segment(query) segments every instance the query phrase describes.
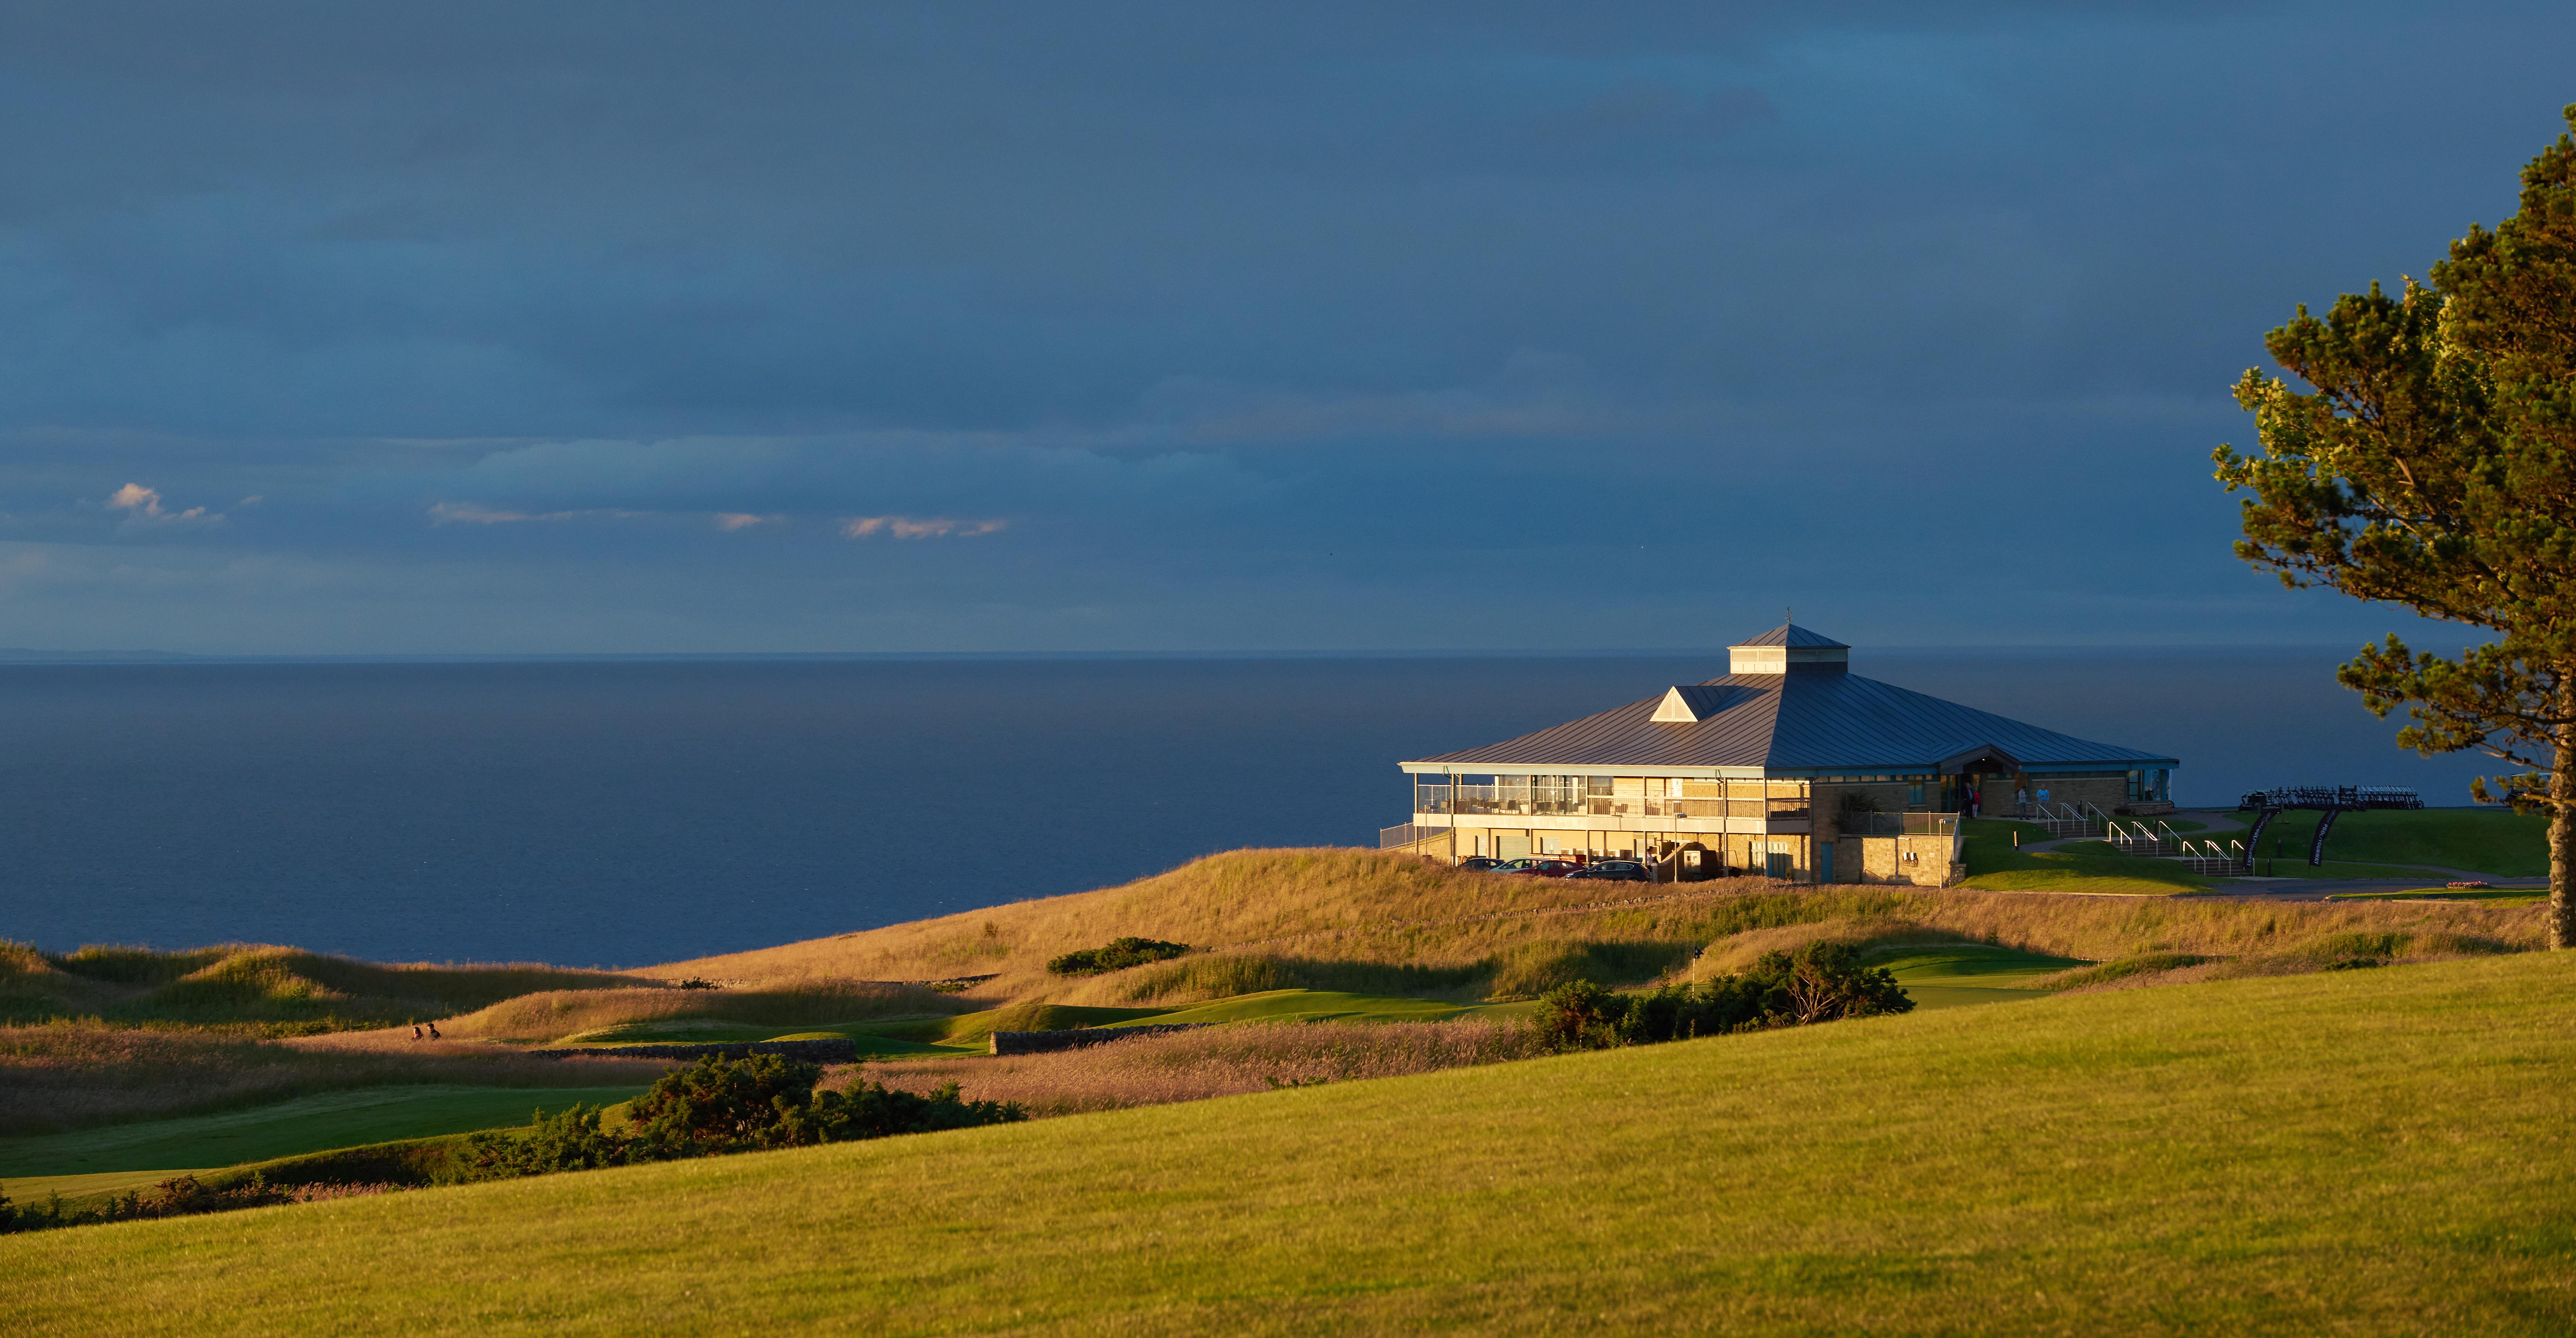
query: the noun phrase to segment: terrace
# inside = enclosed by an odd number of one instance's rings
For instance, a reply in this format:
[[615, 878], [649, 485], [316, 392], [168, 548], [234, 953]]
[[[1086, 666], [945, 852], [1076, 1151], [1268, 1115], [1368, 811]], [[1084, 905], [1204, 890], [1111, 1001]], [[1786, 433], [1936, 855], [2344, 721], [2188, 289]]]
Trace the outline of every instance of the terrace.
[[1414, 812], [1420, 815], [1726, 819], [1802, 822], [1811, 816], [1805, 782], [1757, 781], [1738, 782], [1570, 776], [1497, 776], [1485, 783], [1418, 780], [1414, 787]]

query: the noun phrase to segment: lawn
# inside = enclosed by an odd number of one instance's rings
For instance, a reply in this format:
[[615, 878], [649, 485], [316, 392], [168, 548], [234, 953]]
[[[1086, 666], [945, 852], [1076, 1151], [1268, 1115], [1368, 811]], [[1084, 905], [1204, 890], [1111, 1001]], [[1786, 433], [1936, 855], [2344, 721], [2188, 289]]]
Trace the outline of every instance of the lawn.
[[[2341, 814], [2329, 834], [2325, 853], [2330, 861], [2348, 864], [2403, 865], [2466, 870], [2512, 877], [2539, 877], [2547, 874], [2546, 817], [2516, 815], [2500, 809], [2427, 809], [2423, 810], [2373, 810]], [[2258, 856], [2277, 855], [2279, 871], [2287, 876], [2293, 863], [2304, 868], [2318, 812], [2285, 810], [2264, 834]], [[2251, 823], [2252, 813], [2238, 813], [2238, 819]], [[2394, 876], [2407, 876], [2421, 869], [2406, 869]]]
[[1747, 1331], [1813, 1333], [2565, 1334], [2576, 1321], [2576, 1240], [2565, 1213], [2576, 1157], [2556, 1075], [2576, 1063], [2576, 957], [2536, 954], [1959, 1009], [865, 1143], [0, 1238], [0, 1331], [76, 1333], [975, 1332], [1297, 1333]]
[[1981, 943], [1893, 946], [1869, 957], [1870, 964], [1888, 969], [1906, 989], [1919, 1011], [2003, 1002], [2028, 1001], [2047, 997], [2049, 992], [2030, 988], [2030, 981], [2092, 963], [2082, 960]]
[[1962, 823], [1964, 856], [1969, 876], [1960, 886], [1981, 890], [2086, 892], [2131, 895], [2168, 895], [2207, 890], [2211, 880], [2189, 872], [2173, 861], [2095, 852], [2025, 851], [2012, 845], [2016, 832], [2024, 843], [2045, 839], [2045, 830], [2032, 824], [2000, 820], [1969, 820]]
[[645, 1090], [641, 1086], [540, 1089], [451, 1086], [403, 1086], [328, 1093], [234, 1112], [111, 1126], [70, 1133], [0, 1140], [0, 1192], [27, 1203], [57, 1189], [69, 1198], [96, 1191], [147, 1185], [181, 1172], [212, 1169], [349, 1146], [525, 1124], [533, 1109], [557, 1110], [578, 1102], [597, 1105], [625, 1100]]

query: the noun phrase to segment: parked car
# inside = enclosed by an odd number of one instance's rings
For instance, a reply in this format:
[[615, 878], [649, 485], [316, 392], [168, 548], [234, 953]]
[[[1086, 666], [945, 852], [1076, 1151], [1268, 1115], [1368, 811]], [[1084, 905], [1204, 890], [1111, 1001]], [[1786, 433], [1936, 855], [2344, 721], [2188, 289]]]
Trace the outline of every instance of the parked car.
[[1546, 877], [1566, 877], [1579, 866], [1566, 861], [1533, 857], [1510, 861], [1496, 868], [1494, 872], [1506, 874], [1523, 874]]
[[1591, 863], [1567, 875], [1571, 879], [1610, 881], [1648, 882], [1652, 879], [1645, 867], [1638, 862], [1626, 860], [1603, 860]]
[[1461, 859], [1456, 867], [1465, 871], [1480, 872], [1499, 870], [1505, 862], [1496, 857], [1474, 856]]

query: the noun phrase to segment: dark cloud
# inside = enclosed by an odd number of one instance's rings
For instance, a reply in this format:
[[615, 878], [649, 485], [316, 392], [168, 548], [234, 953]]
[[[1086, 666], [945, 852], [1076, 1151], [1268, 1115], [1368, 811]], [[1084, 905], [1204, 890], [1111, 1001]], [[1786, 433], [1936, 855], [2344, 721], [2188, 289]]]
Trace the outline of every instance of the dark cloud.
[[[2347, 637], [2382, 615], [2273, 593], [2226, 556], [2230, 508], [2205, 479], [2208, 447], [2249, 434], [2223, 390], [2290, 306], [2425, 266], [2466, 225], [2510, 210], [2514, 170], [2554, 129], [2576, 17], [2542, 7], [1625, 6], [1606, 16], [1551, 6], [691, 6], [23, 6], [0, 18], [0, 545], [0, 582], [26, 640], [237, 649], [755, 649], [945, 645], [1490, 645], [1706, 642], [1793, 593], [1856, 635], [1939, 640]], [[850, 516], [958, 522], [918, 541], [853, 544]], [[129, 483], [222, 522], [165, 522], [109, 503]]]

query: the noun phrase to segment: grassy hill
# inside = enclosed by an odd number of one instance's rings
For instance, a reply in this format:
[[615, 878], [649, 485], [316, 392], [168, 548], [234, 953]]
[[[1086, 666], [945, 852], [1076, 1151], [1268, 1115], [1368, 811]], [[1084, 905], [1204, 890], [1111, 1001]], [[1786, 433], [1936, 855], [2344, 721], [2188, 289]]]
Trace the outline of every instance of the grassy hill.
[[79, 1016], [133, 1024], [220, 1025], [251, 1034], [292, 1035], [435, 1019], [539, 991], [578, 991], [663, 983], [610, 973], [520, 963], [492, 965], [382, 964], [270, 945], [230, 944], [177, 952], [114, 946], [89, 946], [68, 954], [47, 954], [22, 944], [0, 941], [0, 1024]]
[[[2329, 864], [2434, 867], [2513, 877], [2545, 877], [2548, 872], [2546, 816], [2520, 816], [2501, 809], [2427, 809], [2423, 810], [2373, 810], [2341, 814], [2330, 831], [2325, 852]], [[2262, 855], [2270, 856], [2278, 843], [2277, 872], [2294, 876], [2303, 872], [2319, 813], [2285, 810], [2262, 837]], [[2251, 822], [2252, 813], [2238, 813], [2239, 820]]]
[[[1917, 930], [2096, 961], [2145, 952], [2279, 955], [2343, 934], [2463, 935], [2467, 947], [2532, 947], [2542, 940], [2537, 912], [2465, 907], [2259, 906], [2162, 898], [2146, 902], [1893, 887], [1794, 889], [1753, 878], [1659, 887], [1463, 874], [1407, 857], [1348, 850], [1249, 850], [1217, 855], [1136, 883], [755, 951], [644, 968], [638, 973], [670, 980], [701, 975], [771, 990], [839, 977], [914, 979], [991, 976], [967, 990], [968, 1000], [1163, 1007], [1290, 988], [1467, 1001], [1537, 992], [1572, 977], [1629, 984], [1686, 972], [1704, 947], [1764, 930], [1863, 935]], [[1211, 951], [1084, 980], [1049, 976], [1047, 959], [1126, 935], [1172, 940]], [[2114, 859], [2120, 879], [2162, 861]], [[2169, 881], [2155, 891], [2193, 890]]]
[[2562, 1224], [2575, 1153], [2553, 1075], [2576, 1063], [2576, 963], [2564, 955], [2530, 955], [1962, 1009], [867, 1143], [0, 1239], [0, 1330], [75, 1332], [961, 1331], [1203, 1333], [1728, 1330], [1783, 1332], [2564, 1333], [2576, 1319], [2576, 1238]]

